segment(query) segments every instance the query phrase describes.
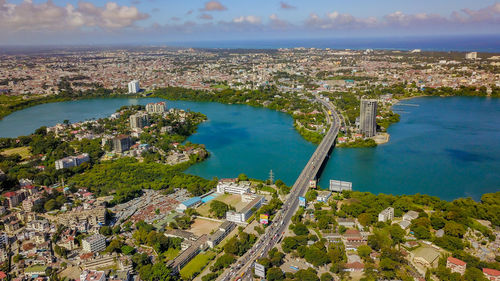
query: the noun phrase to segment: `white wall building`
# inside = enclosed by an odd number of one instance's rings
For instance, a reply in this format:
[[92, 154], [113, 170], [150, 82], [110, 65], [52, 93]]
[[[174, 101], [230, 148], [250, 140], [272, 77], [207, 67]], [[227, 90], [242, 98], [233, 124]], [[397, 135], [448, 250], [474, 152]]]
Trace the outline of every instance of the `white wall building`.
[[138, 93], [140, 91], [139, 82], [140, 81], [134, 80], [128, 83], [128, 92], [134, 94], [134, 93]]
[[473, 59], [477, 59], [477, 52], [468, 52], [467, 54], [466, 52], [465, 58], [469, 60]]
[[106, 249], [106, 237], [100, 234], [95, 234], [91, 236], [84, 239], [83, 239], [82, 243], [82, 247], [84, 251], [89, 252], [94, 252], [92, 253], [103, 251]]
[[414, 211], [409, 211], [403, 215], [403, 220], [410, 222], [415, 219], [418, 218], [419, 214], [418, 212]]
[[220, 193], [225, 193], [238, 194], [242, 195], [245, 193], [249, 193], [250, 191], [250, 183], [243, 183], [245, 184], [240, 183], [224, 182], [219, 182], [217, 186], [217, 192]]
[[86, 270], [85, 270], [81, 273], [80, 277], [80, 281], [104, 281], [106, 280], [106, 276], [104, 271]]
[[167, 107], [165, 102], [159, 102], [157, 103], [148, 103], [146, 106], [146, 111], [149, 113], [163, 113], [167, 111]]
[[390, 207], [386, 208], [386, 209], [379, 213], [378, 221], [380, 222], [384, 222], [388, 221], [393, 220], [394, 216], [394, 208]]
[[86, 152], [82, 154], [77, 156], [71, 156], [60, 159], [55, 161], [55, 166], [56, 170], [62, 169], [65, 168], [69, 168], [78, 166], [90, 160], [89, 156]]

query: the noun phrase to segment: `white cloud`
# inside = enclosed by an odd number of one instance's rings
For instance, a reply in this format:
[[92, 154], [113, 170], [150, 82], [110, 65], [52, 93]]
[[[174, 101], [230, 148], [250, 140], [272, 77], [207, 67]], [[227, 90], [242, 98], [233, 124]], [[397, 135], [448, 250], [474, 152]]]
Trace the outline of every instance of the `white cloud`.
[[132, 26], [138, 21], [146, 19], [150, 16], [140, 12], [136, 7], [130, 6], [121, 6], [114, 2], [107, 2], [102, 8], [88, 2], [79, 2], [76, 7], [71, 4], [64, 6], [59, 6], [50, 1], [45, 2], [38, 4], [28, 0], [18, 4], [9, 3], [5, 0], [0, 0], [0, 30], [5, 31], [58, 31], [72, 29], [96, 28], [105, 29], [118, 29]]
[[248, 16], [241, 16], [233, 19], [232, 22], [235, 23], [240, 24], [244, 24], [244, 23], [256, 25], [261, 24], [261, 18], [256, 16], [250, 15]]

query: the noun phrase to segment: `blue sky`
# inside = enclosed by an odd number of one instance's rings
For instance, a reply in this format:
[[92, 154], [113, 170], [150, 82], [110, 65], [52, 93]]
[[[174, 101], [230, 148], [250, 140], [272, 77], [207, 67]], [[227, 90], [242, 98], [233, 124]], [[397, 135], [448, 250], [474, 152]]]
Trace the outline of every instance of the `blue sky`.
[[471, 1], [459, 0], [382, 0], [378, 1], [370, 0], [289, 0], [285, 1], [259, 0], [248, 1], [238, 0], [205, 1], [195, 0], [174, 1], [170, 0], [83, 1], [40, 0], [0, 0], [0, 35], [4, 44], [95, 43], [118, 43], [191, 41], [286, 38], [311, 38], [413, 36], [477, 34], [500, 34], [500, 1], [482, 0]]

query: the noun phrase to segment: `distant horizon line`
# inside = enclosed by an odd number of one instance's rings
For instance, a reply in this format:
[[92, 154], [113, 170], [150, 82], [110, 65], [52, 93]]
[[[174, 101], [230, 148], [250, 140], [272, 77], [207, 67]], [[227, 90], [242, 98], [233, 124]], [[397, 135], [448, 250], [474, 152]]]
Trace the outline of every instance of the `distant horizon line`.
[[[238, 49], [243, 50], [247, 49], [274, 50], [282, 48], [310, 48], [340, 50], [350, 49], [357, 50], [367, 49], [382, 50], [400, 50], [405, 51], [415, 49], [419, 49], [423, 51], [454, 52], [460, 52], [475, 51], [483, 53], [500, 53], [500, 34], [470, 34], [468, 35], [424, 35], [402, 36], [372, 36], [338, 37], [292, 38], [235, 39], [203, 40], [177, 40], [158, 42], [125, 42], [103, 43], [49, 44], [12, 44], [0, 45], [1, 48], [10, 49], [0, 53], [4, 53], [15, 48], [20, 52], [17, 48], [22, 48], [26, 50], [41, 49], [39, 50], [75, 48], [105, 48], [128, 47], [160, 47], [183, 48], [206, 49]], [[479, 41], [469, 40], [473, 38], [476, 39], [483, 39]], [[243, 43], [253, 43], [249, 44], [240, 45]]]

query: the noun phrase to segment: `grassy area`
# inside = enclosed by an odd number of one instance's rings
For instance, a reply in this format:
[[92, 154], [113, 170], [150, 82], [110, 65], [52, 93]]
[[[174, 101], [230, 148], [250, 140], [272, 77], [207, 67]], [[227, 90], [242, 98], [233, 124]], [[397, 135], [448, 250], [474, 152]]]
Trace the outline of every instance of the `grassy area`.
[[16, 154], [18, 154], [23, 158], [21, 159], [26, 159], [30, 157], [32, 155], [29, 147], [15, 147], [17, 148], [6, 149], [0, 152], [0, 154], [5, 155], [3, 156], [8, 156]]
[[185, 280], [189, 280], [193, 278], [201, 272], [209, 263], [215, 256], [216, 254], [213, 252], [209, 251], [209, 252], [199, 254], [189, 262], [186, 266], [181, 269], [180, 273], [181, 277]]
[[[241, 202], [241, 197], [240, 195], [228, 194], [223, 194], [218, 196], [214, 199], [212, 200], [217, 200], [225, 203], [234, 207], [240, 202]], [[211, 201], [209, 201], [196, 209], [196, 210], [201, 216], [210, 217], [210, 205]]]
[[170, 248], [165, 252], [165, 256], [168, 260], [172, 260], [179, 254], [180, 250], [181, 249]]

